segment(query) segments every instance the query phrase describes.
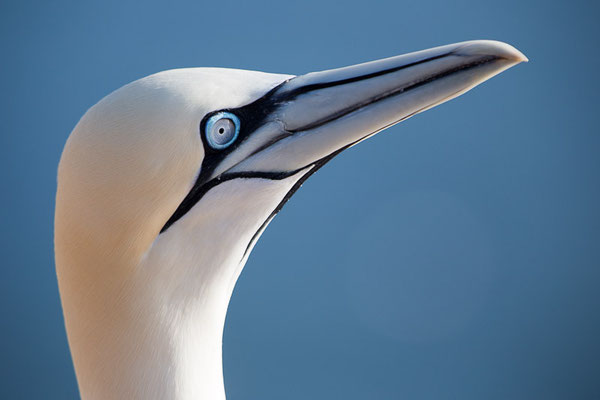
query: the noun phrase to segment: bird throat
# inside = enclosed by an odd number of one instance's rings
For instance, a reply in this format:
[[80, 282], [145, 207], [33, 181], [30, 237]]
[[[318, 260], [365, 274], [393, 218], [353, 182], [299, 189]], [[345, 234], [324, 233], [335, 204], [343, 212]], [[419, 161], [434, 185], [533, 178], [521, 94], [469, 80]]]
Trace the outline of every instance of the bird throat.
[[[112, 294], [98, 303], [112, 305], [99, 313], [92, 310], [83, 313], [71, 312], [67, 327], [82, 398], [179, 399], [225, 399], [222, 368], [222, 338], [228, 304], [236, 282], [256, 241], [274, 215], [274, 211], [308, 170], [304, 170], [285, 179], [272, 179], [243, 178], [226, 181], [210, 190], [189, 212], [158, 237], [134, 269], [135, 271], [118, 290], [103, 292]], [[77, 327], [88, 327], [83, 331]]]

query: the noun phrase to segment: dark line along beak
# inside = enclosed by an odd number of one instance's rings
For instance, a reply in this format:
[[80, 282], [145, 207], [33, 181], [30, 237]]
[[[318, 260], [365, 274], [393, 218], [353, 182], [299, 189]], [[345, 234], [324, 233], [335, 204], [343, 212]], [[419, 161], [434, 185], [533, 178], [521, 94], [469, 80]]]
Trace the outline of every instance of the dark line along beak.
[[250, 152], [246, 157], [232, 165], [219, 168], [213, 172], [214, 176], [226, 171], [230, 174], [247, 172], [282, 173], [296, 171], [343, 149], [349, 147], [386, 128], [425, 110], [456, 97], [495, 75], [527, 59], [523, 54], [508, 44], [494, 41], [470, 41], [435, 48], [349, 67], [307, 74], [293, 78], [281, 85], [271, 96], [277, 105], [258, 130], [253, 133], [252, 145], [256, 147], [258, 142], [266, 143], [252, 151], [251, 146], [239, 146], [240, 153]]

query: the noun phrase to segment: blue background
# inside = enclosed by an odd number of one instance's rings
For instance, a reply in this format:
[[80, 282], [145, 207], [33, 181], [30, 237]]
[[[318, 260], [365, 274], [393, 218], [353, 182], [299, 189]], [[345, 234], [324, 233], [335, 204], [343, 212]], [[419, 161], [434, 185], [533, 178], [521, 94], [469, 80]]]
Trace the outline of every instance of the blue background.
[[54, 271], [52, 238], [56, 167], [67, 136], [85, 110], [109, 92], [130, 81], [164, 69], [193, 66], [221, 66], [297, 74], [352, 64], [469, 39], [499, 39], [515, 45], [531, 59], [455, 100], [402, 123], [344, 153], [308, 181], [266, 231], [253, 252], [233, 296], [224, 337], [225, 378], [229, 399], [600, 399], [600, 139], [597, 126], [600, 60], [597, 4], [589, 1], [349, 1], [287, 2], [281, 0], [237, 2], [163, 2], [1, 1], [0, 6], [0, 78], [2, 263], [0, 273], [0, 399], [64, 399], [78, 396], [66, 339]]

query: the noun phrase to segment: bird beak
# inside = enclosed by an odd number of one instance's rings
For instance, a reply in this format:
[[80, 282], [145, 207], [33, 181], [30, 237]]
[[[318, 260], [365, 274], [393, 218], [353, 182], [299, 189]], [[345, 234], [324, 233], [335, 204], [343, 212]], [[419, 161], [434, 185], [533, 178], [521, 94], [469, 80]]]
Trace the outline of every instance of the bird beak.
[[282, 179], [303, 172], [302, 177], [282, 202], [278, 210], [305, 179], [337, 154], [384, 129], [423, 111], [456, 97], [495, 75], [527, 59], [523, 54], [510, 45], [494, 41], [468, 41], [343, 68], [311, 73], [286, 80], [252, 103], [235, 109], [219, 110], [234, 113], [241, 121], [240, 140], [225, 150], [206, 155], [199, 175], [193, 187], [160, 232], [165, 230], [189, 210], [208, 190], [224, 181], [241, 177], [252, 178]]
[[527, 59], [523, 54], [510, 45], [495, 41], [468, 41], [343, 68], [311, 73], [289, 79], [268, 94], [261, 107], [267, 103], [271, 104], [271, 109], [249, 141], [239, 148], [239, 154], [233, 165], [224, 165], [220, 172], [233, 173], [291, 173], [312, 166], [322, 164], [341, 151], [367, 138], [384, 129], [423, 111], [456, 97], [495, 75]]

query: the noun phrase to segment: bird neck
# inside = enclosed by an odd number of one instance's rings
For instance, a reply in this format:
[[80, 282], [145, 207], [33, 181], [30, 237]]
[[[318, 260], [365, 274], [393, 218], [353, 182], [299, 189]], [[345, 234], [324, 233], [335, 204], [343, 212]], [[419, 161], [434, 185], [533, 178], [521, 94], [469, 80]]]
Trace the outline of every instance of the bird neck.
[[222, 183], [212, 190], [183, 218], [157, 237], [148, 249], [139, 258], [107, 257], [107, 252], [92, 254], [65, 251], [57, 260], [59, 280], [67, 330], [82, 399], [128, 398], [133, 399], [225, 399], [222, 369], [222, 337], [228, 304], [237, 279], [255, 242], [278, 205], [301, 176], [297, 175], [283, 180], [241, 179]]
[[199, 260], [200, 264], [190, 264], [190, 252], [182, 246], [172, 247], [172, 259], [162, 251], [162, 244], [157, 244], [137, 266], [97, 265], [109, 269], [128, 268], [134, 271], [118, 278], [118, 285], [100, 281], [93, 282], [77, 281], [78, 285], [85, 288], [96, 288], [103, 286], [101, 290], [83, 290], [64, 293], [72, 285], [62, 276], [61, 289], [68, 336], [82, 399], [224, 399], [221, 349], [222, 337], [227, 308], [233, 287], [245, 260]]

